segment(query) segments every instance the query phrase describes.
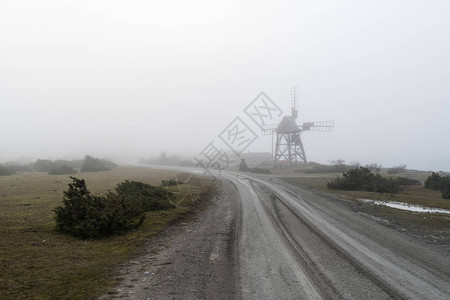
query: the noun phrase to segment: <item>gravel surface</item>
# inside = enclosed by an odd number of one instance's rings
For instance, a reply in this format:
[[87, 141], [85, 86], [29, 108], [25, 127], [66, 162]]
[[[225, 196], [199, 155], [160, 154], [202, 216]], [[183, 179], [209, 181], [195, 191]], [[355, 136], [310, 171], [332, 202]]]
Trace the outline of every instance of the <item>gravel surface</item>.
[[221, 195], [215, 198], [206, 210], [198, 214], [193, 222], [181, 223], [168, 229], [164, 234], [152, 240], [146, 254], [136, 258], [128, 262], [120, 267], [117, 276], [123, 279], [121, 284], [100, 299], [126, 298], [131, 299], [232, 299], [236, 297], [235, 290], [236, 279], [234, 275], [236, 266], [234, 256], [236, 196], [233, 186], [229, 183], [224, 182]]
[[319, 194], [268, 176], [247, 175], [227, 172], [221, 172], [224, 182], [222, 194], [203, 212], [197, 215], [195, 222], [184, 223], [171, 227], [165, 234], [153, 240], [147, 254], [133, 260], [122, 266], [118, 275], [124, 280], [116, 289], [101, 298], [160, 299], [399, 299], [450, 299], [450, 255], [445, 246], [429, 244], [424, 238], [415, 238], [402, 228], [397, 228], [367, 213], [362, 213], [354, 203]]

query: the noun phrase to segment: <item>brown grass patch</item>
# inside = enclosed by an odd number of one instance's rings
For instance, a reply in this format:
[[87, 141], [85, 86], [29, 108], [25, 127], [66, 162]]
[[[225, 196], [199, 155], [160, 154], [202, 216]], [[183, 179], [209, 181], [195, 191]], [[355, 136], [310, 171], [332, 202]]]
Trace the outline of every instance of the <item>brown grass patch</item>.
[[[175, 191], [177, 199], [186, 198], [176, 209], [161, 212], [157, 211], [147, 213], [145, 223], [138, 229], [124, 234], [101, 239], [82, 240], [54, 232], [55, 225], [53, 209], [62, 203], [63, 192], [71, 181], [68, 175], [49, 175], [42, 173], [27, 173], [0, 177], [0, 299], [27, 299], [32, 298], [45, 299], [66, 298], [85, 299], [102, 293], [117, 282], [111, 275], [114, 267], [137, 254], [144, 244], [149, 243], [149, 238], [156, 235], [168, 225], [190, 213], [191, 208], [186, 205], [192, 202], [187, 187]], [[174, 176], [177, 172], [138, 167], [122, 167], [109, 171], [94, 173], [82, 173], [71, 176], [85, 179], [89, 190], [94, 194], [102, 194], [114, 189], [115, 185], [127, 179], [140, 181], [154, 185], [160, 185], [161, 180]], [[205, 188], [212, 182], [197, 176], [199, 184]]]

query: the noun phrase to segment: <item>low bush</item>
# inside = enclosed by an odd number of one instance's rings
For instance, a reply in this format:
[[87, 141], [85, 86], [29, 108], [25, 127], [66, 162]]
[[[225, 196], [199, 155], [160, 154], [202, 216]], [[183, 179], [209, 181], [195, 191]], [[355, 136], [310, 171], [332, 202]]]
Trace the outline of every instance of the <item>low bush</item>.
[[406, 165], [399, 165], [388, 169], [387, 172], [389, 174], [398, 174], [404, 172], [405, 172], [406, 168]]
[[441, 191], [441, 194], [444, 199], [450, 199], [450, 187], [448, 187], [446, 188]]
[[6, 167], [0, 166], [0, 176], [6, 176], [14, 174], [12, 173], [14, 172], [10, 169]]
[[77, 172], [77, 171], [70, 167], [66, 166], [61, 166], [59, 167], [58, 167], [49, 171], [49, 175], [57, 175], [72, 174], [76, 174]]
[[256, 167], [254, 168], [250, 168], [250, 170], [249, 171], [253, 173], [262, 174], [269, 174], [271, 173], [269, 169], [265, 168], [262, 168]]
[[340, 173], [348, 171], [350, 168], [351, 167], [345, 164], [326, 165], [322, 165], [318, 164], [316, 165], [314, 165], [311, 169], [307, 169], [303, 172], [306, 173]]
[[396, 179], [392, 178], [388, 178], [384, 177], [379, 174], [374, 174], [370, 169], [363, 167], [359, 167], [357, 168], [351, 169], [343, 173], [343, 177], [337, 177], [327, 182], [327, 186], [329, 189], [344, 190], [350, 190], [365, 191], [383, 193], [396, 194], [400, 189], [400, 185]]
[[48, 172], [57, 167], [57, 166], [53, 161], [45, 159], [38, 159], [34, 164], [34, 169], [38, 172]]
[[438, 173], [434, 173], [434, 171], [426, 180], [424, 184], [425, 188], [435, 190], [441, 190], [442, 182], [443, 184], [443, 178], [445, 178], [446, 177], [441, 177]]
[[424, 186], [428, 189], [437, 190], [441, 191], [441, 194], [444, 199], [450, 199], [450, 176], [441, 176], [437, 173], [433, 173], [426, 180]]
[[104, 196], [97, 196], [91, 195], [84, 180], [71, 177], [73, 182], [69, 184], [68, 190], [64, 192], [63, 205], [54, 209], [57, 229], [64, 233], [83, 238], [95, 238], [109, 235], [140, 226], [144, 220], [146, 211], [173, 208], [174, 206], [170, 204], [169, 199], [172, 195], [163, 189], [139, 182], [131, 181], [126, 181], [116, 186], [116, 193], [111, 192]]
[[408, 178], [402, 177], [397, 177], [397, 179], [396, 179], [399, 184], [403, 186], [421, 185], [420, 181]]
[[162, 180], [161, 182], [161, 186], [165, 187], [169, 186], [173, 186], [179, 184], [177, 181], [172, 178], [168, 179], [170, 180]]
[[10, 163], [6, 163], [6, 164], [2, 166], [6, 168], [13, 174], [15, 173], [32, 172], [34, 171], [34, 165], [32, 164], [24, 164], [12, 162]]
[[246, 159], [241, 159], [241, 161], [239, 169], [240, 171], [256, 173], [261, 174], [269, 174], [271, 173], [269, 169], [265, 168], [259, 168], [257, 167], [253, 168], [249, 168], [246, 163], [245, 160]]
[[123, 182], [118, 184], [115, 189], [117, 196], [118, 201], [126, 208], [128, 207], [132, 207], [140, 209], [144, 211], [170, 209], [175, 207], [170, 201], [172, 193], [163, 188], [154, 186], [140, 182], [136, 181], [129, 181], [127, 180]]
[[247, 165], [245, 161], [245, 159], [241, 159], [241, 164], [240, 162], [239, 170], [242, 171], [246, 172], [250, 170], [250, 169]]
[[113, 168], [117, 167], [118, 166], [114, 163], [108, 160], [95, 158], [88, 155], [87, 155], [84, 160], [83, 164], [81, 168], [81, 172], [92, 172], [107, 171], [112, 169]]

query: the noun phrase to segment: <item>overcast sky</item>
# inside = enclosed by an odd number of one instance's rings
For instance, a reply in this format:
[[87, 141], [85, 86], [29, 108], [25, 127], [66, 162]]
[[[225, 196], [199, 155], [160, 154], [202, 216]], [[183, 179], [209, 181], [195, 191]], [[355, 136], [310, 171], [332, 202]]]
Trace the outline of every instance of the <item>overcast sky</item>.
[[[87, 155], [135, 160], [165, 151], [190, 156], [198, 154], [209, 142], [218, 140], [218, 135], [238, 116], [250, 126], [251, 120], [242, 112], [262, 90], [286, 113], [290, 114], [290, 88], [296, 86], [300, 88], [298, 124], [307, 121], [335, 120], [334, 133], [305, 132], [302, 136], [308, 160], [324, 163], [341, 158], [348, 162], [377, 163], [387, 167], [402, 164], [414, 169], [450, 171], [450, 1], [394, 1], [166, 1], [96, 1], [2, 0], [0, 4], [0, 162], [22, 158], [61, 158], [80, 157]], [[255, 130], [259, 137], [246, 151], [271, 152], [271, 138]]]

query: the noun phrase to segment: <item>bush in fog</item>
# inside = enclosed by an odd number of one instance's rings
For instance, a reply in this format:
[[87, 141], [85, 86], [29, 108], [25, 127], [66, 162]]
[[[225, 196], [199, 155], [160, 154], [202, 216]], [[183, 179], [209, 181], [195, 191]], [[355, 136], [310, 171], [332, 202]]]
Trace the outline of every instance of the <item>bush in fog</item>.
[[161, 186], [164, 187], [172, 186], [180, 184], [177, 181], [172, 178], [171, 178], [167, 180], [162, 180], [161, 182]]
[[5, 176], [12, 175], [14, 173], [11, 169], [6, 167], [0, 166], [0, 176]]
[[406, 165], [398, 165], [400, 166], [395, 166], [392, 168], [390, 168], [387, 170], [388, 174], [398, 174], [404, 172], [406, 169]]
[[441, 177], [438, 173], [432, 173], [426, 180], [424, 186], [428, 189], [437, 190], [441, 191], [441, 193], [442, 197], [446, 199], [450, 199], [450, 178], [449, 176], [445, 176]]
[[241, 162], [239, 168], [240, 171], [250, 171], [250, 169], [247, 165], [245, 161], [245, 159], [241, 159]]
[[103, 159], [94, 158], [88, 155], [87, 155], [84, 160], [83, 164], [81, 168], [81, 172], [94, 172], [112, 170], [110, 169], [114, 168], [118, 166], [114, 163], [107, 160]]
[[351, 169], [343, 173], [343, 177], [337, 177], [327, 182], [327, 186], [329, 189], [344, 190], [351, 190], [366, 191], [382, 193], [396, 194], [400, 189], [400, 184], [396, 179], [384, 177], [379, 174], [374, 174], [370, 169], [363, 167], [359, 167], [357, 168]]
[[38, 159], [34, 164], [34, 169], [38, 172], [48, 172], [57, 167], [53, 161], [44, 159]]
[[54, 209], [57, 229], [64, 233], [83, 238], [100, 237], [109, 235], [140, 226], [145, 218], [145, 212], [160, 209], [167, 209], [175, 207], [170, 202], [170, 198], [172, 194], [161, 188], [152, 186], [141, 182], [130, 181], [126, 181], [117, 185], [115, 189], [116, 193], [111, 192], [104, 196], [93, 196], [88, 189], [84, 180], [71, 177], [72, 181], [69, 185], [68, 190], [64, 192], [63, 205]]
[[250, 172], [260, 174], [269, 174], [271, 173], [269, 169], [265, 168], [264, 168], [254, 167], [256, 168], [252, 168], [251, 167]]
[[271, 173], [269, 169], [263, 168], [254, 167], [256, 168], [249, 168], [246, 163], [245, 160], [246, 159], [241, 159], [241, 162], [239, 168], [240, 171], [256, 173], [261, 174], [269, 174]]
[[[83, 166], [84, 160], [55, 160], [55, 161], [44, 159], [38, 159], [32, 166], [32, 168], [26, 165], [19, 168], [17, 170], [31, 171], [34, 170], [38, 172], [49, 172], [58, 169], [62, 167], [69, 167], [73, 169], [75, 168], [79, 169]], [[74, 174], [72, 173], [65, 173], [68, 174]]]
[[25, 172], [30, 172], [34, 171], [34, 167], [33, 164], [23, 164], [16, 162], [8, 162], [6, 163], [1, 165], [1, 167], [8, 169], [12, 174], [16, 173]]
[[445, 199], [450, 199], [450, 184], [448, 184], [441, 192], [442, 197]]
[[435, 190], [441, 190], [441, 186], [443, 181], [443, 177], [441, 177], [438, 173], [434, 173], [434, 171], [426, 180], [424, 184], [425, 188]]
[[408, 178], [402, 177], [397, 177], [397, 179], [396, 179], [399, 184], [404, 186], [421, 185], [420, 181]]
[[141, 158], [138, 162], [142, 164], [159, 165], [172, 165], [188, 167], [195, 167], [195, 164], [196, 165], [194, 161], [188, 159], [184, 159], [175, 155], [169, 155], [165, 152], [162, 152], [159, 156], [155, 157], [147, 158]]
[[316, 164], [318, 165], [315, 165], [310, 169], [305, 170], [304, 173], [341, 173], [346, 171], [350, 169], [350, 167], [344, 164], [326, 165]]
[[49, 171], [50, 176], [51, 175], [55, 175], [72, 174], [76, 174], [77, 172], [77, 171], [70, 167], [66, 166], [61, 166], [56, 168]]

